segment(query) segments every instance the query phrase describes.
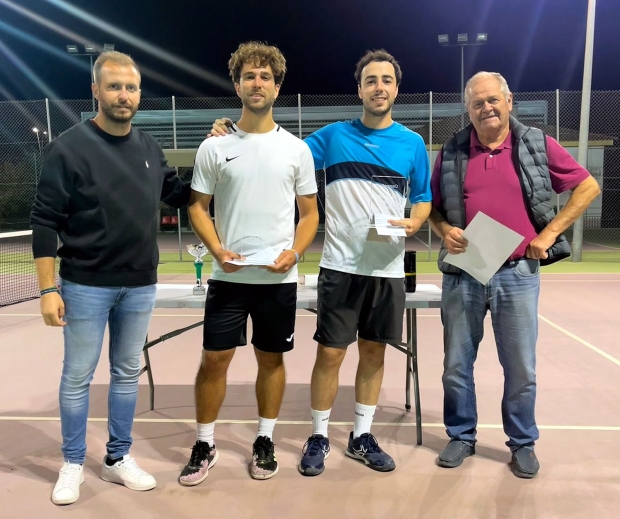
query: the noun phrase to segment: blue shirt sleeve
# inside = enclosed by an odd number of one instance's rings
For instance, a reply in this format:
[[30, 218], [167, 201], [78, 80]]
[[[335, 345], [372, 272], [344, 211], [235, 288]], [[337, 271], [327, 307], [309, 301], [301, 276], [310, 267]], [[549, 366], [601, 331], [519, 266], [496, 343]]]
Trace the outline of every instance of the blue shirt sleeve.
[[324, 169], [326, 161], [327, 150], [329, 143], [338, 123], [332, 123], [320, 129], [306, 137], [304, 141], [309, 147], [313, 157], [316, 170]]
[[430, 168], [427, 150], [421, 137], [416, 136], [413, 142], [413, 161], [411, 170], [409, 174], [409, 184], [410, 190], [409, 195], [409, 199], [412, 204], [423, 202], [432, 202], [432, 197], [430, 183]]

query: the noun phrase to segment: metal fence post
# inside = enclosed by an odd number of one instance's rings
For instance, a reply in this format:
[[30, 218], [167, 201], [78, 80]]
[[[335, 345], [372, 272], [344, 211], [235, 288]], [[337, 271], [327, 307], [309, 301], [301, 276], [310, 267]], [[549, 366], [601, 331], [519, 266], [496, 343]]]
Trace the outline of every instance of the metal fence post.
[[[595, 18], [596, 0], [588, 0], [588, 8], [583, 80], [580, 125], [579, 137], [578, 160], [579, 164], [586, 168], [588, 161], [589, 129], [592, 71], [593, 49]], [[582, 262], [583, 230], [584, 223], [582, 215], [574, 222], [573, 233], [573, 240], [572, 245], [573, 251], [572, 262]]]
[[[560, 93], [559, 89], [556, 89], [556, 140], [560, 143]], [[560, 195], [556, 193], [556, 212], [559, 213], [560, 209]]]
[[52, 141], [51, 121], [50, 114], [50, 110], [49, 99], [45, 98], [46, 113], [47, 123], [48, 138], [48, 142]]
[[302, 94], [298, 93], [298, 128], [299, 138], [302, 139], [302, 120], [301, 95]]
[[[432, 173], [433, 167], [432, 157], [433, 135], [433, 93], [431, 90], [429, 93], [429, 166]], [[432, 232], [431, 228], [430, 221], [428, 221], [428, 261], [431, 262], [432, 250]]]
[[[177, 136], [176, 115], [176, 111], [175, 96], [172, 96], [171, 100], [172, 102], [172, 112], [173, 134], [173, 145], [174, 149], [177, 149]], [[182, 244], [181, 223], [181, 215], [180, 208], [177, 208], [177, 223], [178, 237], [179, 257], [179, 261], [182, 262], [183, 260]], [[178, 176], [178, 168], [175, 168], [177, 173]]]

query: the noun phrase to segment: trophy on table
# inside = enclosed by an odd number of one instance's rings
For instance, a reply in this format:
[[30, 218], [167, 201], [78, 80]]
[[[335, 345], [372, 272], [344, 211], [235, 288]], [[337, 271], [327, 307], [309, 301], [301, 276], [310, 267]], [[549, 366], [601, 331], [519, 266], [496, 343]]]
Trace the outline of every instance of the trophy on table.
[[193, 295], [206, 295], [206, 289], [202, 282], [202, 270], [203, 262], [201, 258], [206, 255], [208, 251], [205, 245], [201, 243], [200, 245], [192, 244], [187, 245], [187, 249], [190, 254], [196, 258], [194, 262], [196, 273], [196, 284], [193, 288]]

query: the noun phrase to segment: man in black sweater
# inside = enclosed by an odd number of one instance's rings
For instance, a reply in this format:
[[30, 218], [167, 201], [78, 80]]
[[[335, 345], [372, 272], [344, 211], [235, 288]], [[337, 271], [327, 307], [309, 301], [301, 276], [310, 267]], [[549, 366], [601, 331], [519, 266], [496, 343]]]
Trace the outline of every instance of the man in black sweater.
[[[102, 479], [124, 485], [133, 490], [149, 490], [157, 486], [154, 478], [140, 468], [129, 453], [132, 442], [131, 433], [136, 404], [141, 353], [155, 301], [158, 258], [155, 217], [160, 199], [176, 208], [187, 204], [190, 190], [167, 163], [161, 148], [152, 137], [130, 126], [140, 102], [140, 71], [130, 56], [117, 52], [105, 52], [95, 61], [93, 92], [99, 103], [98, 116], [73, 127], [51, 142], [45, 152], [41, 177], [32, 212], [33, 250], [41, 295], [41, 312], [46, 325], [64, 327], [64, 362], [60, 388], [60, 408], [64, 463], [52, 495], [54, 504], [69, 504], [78, 500], [86, 451], [86, 430], [89, 402], [89, 387], [100, 356], [105, 328], [109, 326], [110, 343], [109, 439], [102, 469]], [[56, 286], [54, 268], [56, 255], [60, 257], [60, 289]]]

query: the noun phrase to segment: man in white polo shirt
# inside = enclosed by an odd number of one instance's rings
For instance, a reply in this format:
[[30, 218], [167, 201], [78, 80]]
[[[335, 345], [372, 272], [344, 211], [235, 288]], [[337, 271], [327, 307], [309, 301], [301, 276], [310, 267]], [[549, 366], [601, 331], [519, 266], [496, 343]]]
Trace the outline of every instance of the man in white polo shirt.
[[[286, 71], [285, 59], [277, 48], [254, 42], [241, 44], [229, 61], [230, 76], [243, 105], [242, 116], [226, 138], [205, 140], [197, 151], [189, 213], [196, 234], [208, 248], [215, 260], [206, 300], [202, 362], [197, 375], [195, 388], [198, 437], [188, 462], [178, 478], [182, 485], [193, 486], [203, 482], [218, 456], [214, 441], [214, 424], [225, 395], [227, 370], [237, 347], [246, 344], [246, 330], [248, 314], [252, 319], [253, 331], [252, 339], [258, 364], [256, 387], [259, 422], [250, 471], [254, 479], [272, 478], [278, 471], [272, 436], [284, 393], [285, 379], [283, 353], [293, 348], [297, 289], [297, 262], [314, 237], [318, 226], [317, 191], [313, 158], [307, 145], [274, 122], [272, 110]], [[230, 260], [247, 261], [255, 253], [271, 253], [272, 264], [264, 267], [233, 265]], [[215, 207], [215, 225], [209, 215], [209, 204], [213, 196]], [[295, 200], [299, 210], [299, 222], [295, 230]]]

